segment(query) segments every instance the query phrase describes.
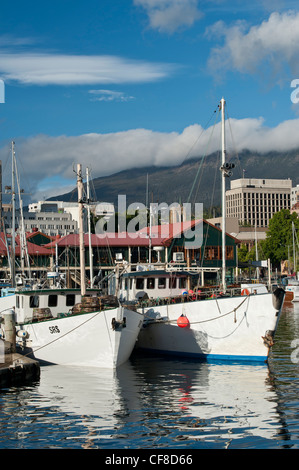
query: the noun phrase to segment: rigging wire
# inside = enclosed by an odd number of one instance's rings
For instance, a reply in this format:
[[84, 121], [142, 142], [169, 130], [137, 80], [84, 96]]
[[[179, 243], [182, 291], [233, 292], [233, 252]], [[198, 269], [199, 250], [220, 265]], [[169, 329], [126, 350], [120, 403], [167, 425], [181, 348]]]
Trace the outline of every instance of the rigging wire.
[[[217, 119], [219, 115], [220, 109], [218, 109], [218, 113], [215, 118], [213, 127], [212, 128], [206, 147], [206, 150], [201, 158], [201, 162], [200, 163], [191, 188], [189, 194], [187, 201], [187, 203], [189, 203], [191, 198], [192, 193], [194, 189], [196, 181], [201, 170], [203, 165], [204, 160], [207, 154], [207, 149], [209, 148], [212, 138], [215, 128]], [[193, 148], [196, 142], [198, 141], [201, 136], [203, 132], [202, 130], [202, 132], [195, 143], [194, 144], [192, 148]], [[216, 111], [216, 109], [214, 112], [215, 115]]]
[[234, 136], [232, 130], [231, 123], [231, 119], [228, 114], [227, 105], [226, 103], [226, 107], [225, 109], [230, 132], [231, 139], [232, 141], [232, 145], [233, 147], [240, 172], [240, 177], [242, 177], [243, 172], [239, 156], [237, 149], [236, 142], [235, 144]]
[[202, 131], [191, 147], [187, 153], [185, 157], [181, 163], [182, 164], [186, 161], [190, 154], [192, 150], [195, 146], [201, 137], [204, 132], [207, 128], [207, 127], [210, 123], [212, 119], [217, 110], [214, 110], [214, 111], [203, 128], [202, 127]]

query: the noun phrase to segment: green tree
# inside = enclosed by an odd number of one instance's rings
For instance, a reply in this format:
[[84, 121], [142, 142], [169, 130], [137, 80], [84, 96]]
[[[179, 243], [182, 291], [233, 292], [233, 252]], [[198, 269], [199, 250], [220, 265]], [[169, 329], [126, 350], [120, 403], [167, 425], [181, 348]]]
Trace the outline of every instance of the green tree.
[[248, 254], [249, 254], [247, 246], [245, 244], [241, 244], [241, 245], [238, 249], [238, 260], [241, 262], [247, 262], [248, 260]]
[[289, 209], [282, 209], [282, 210], [274, 214], [269, 223], [269, 229], [265, 240], [261, 242], [261, 247], [266, 258], [269, 258], [274, 265], [279, 266], [281, 261], [288, 259], [288, 247], [292, 256], [293, 239], [292, 230], [292, 222], [294, 223], [295, 231], [299, 230], [299, 220], [297, 215], [295, 212], [291, 213]]

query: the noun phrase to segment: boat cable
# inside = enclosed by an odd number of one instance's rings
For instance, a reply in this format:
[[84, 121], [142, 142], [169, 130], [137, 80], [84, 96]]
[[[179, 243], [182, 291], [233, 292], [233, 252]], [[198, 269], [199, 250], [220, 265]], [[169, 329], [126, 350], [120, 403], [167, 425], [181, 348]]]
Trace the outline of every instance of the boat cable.
[[237, 160], [240, 173], [240, 177], [242, 177], [242, 169], [240, 160], [233, 134], [231, 124], [231, 120], [228, 114], [227, 103], [226, 105], [226, 111], [227, 121], [229, 126], [230, 134], [232, 142], [232, 145], [236, 156], [236, 160]]
[[[62, 335], [54, 339], [48, 343], [33, 350], [26, 354], [24, 354], [25, 357], [32, 354], [33, 352], [33, 354], [41, 349], [50, 345], [64, 337], [71, 333], [95, 318], [97, 316], [102, 313], [102, 311], [98, 311], [90, 318], [89, 318], [79, 325], [78, 325]], [[34, 332], [34, 328], [32, 323], [33, 330]]]
[[223, 339], [228, 337], [235, 333], [236, 331], [241, 325], [246, 317], [246, 311], [243, 316], [239, 322], [234, 330], [230, 332], [226, 335], [224, 336], [212, 336], [212, 335], [205, 332], [208, 337], [214, 339]]
[[[191, 198], [191, 196], [195, 186], [195, 184], [198, 178], [198, 176], [202, 168], [205, 158], [207, 154], [207, 149], [209, 148], [215, 128], [216, 124], [220, 111], [219, 109], [218, 112], [218, 113], [215, 118], [214, 123], [211, 130], [210, 134], [206, 147], [205, 151], [202, 157], [201, 156], [201, 161], [198, 168], [195, 176], [193, 182], [192, 187], [191, 187], [187, 201], [187, 203], [189, 203]], [[199, 136], [197, 140], [193, 145], [190, 150], [189, 153], [201, 136], [203, 132], [203, 130], [200, 136]], [[213, 112], [216, 113], [216, 111]]]
[[[221, 316], [211, 318], [211, 319], [204, 320], [200, 321], [194, 321], [189, 323], [191, 324], [195, 324], [204, 323], [216, 320], [219, 320], [219, 318], [222, 318], [231, 314], [234, 313], [234, 321], [236, 324], [236, 311], [244, 304], [247, 299], [249, 304], [249, 296], [246, 296], [239, 305], [227, 313], [221, 314]], [[216, 301], [217, 303], [217, 299], [216, 297]]]
[[193, 145], [192, 145], [184, 158], [181, 163], [182, 164], [187, 160], [190, 155], [190, 154], [192, 150], [195, 146], [201, 137], [205, 130], [206, 132], [207, 128], [207, 127], [212, 119], [213, 115], [216, 113], [218, 108], [215, 110], [214, 110], [210, 117], [203, 128], [202, 127], [202, 131], [200, 134], [194, 142]]
[[[239, 305], [230, 311], [219, 316], [204, 320], [198, 321], [191, 321], [190, 324], [198, 324], [205, 323], [216, 320], [220, 320], [218, 319], [232, 314], [233, 312], [234, 314], [234, 320], [235, 324], [237, 322], [236, 315], [237, 310], [244, 304], [247, 299], [249, 304], [249, 297], [251, 296], [246, 296]], [[152, 318], [148, 316], [148, 317], [151, 321], [151, 323], [161, 323], [176, 324], [178, 320], [158, 319], [152, 319]], [[147, 320], [146, 313], [144, 319]], [[217, 305], [218, 306], [218, 310], [219, 310], [219, 306]], [[217, 299], [216, 297], [216, 301], [217, 303]], [[246, 317], [246, 312], [245, 315]]]

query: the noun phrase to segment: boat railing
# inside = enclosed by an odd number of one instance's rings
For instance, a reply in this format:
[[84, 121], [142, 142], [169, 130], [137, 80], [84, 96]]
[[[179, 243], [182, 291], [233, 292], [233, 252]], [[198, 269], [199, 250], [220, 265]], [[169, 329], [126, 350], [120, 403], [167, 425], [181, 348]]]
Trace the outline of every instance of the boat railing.
[[218, 288], [205, 288], [204, 290], [200, 290], [200, 289], [196, 292], [191, 292], [184, 294], [174, 296], [151, 298], [143, 298], [137, 301], [136, 303], [138, 307], [151, 307], [159, 305], [167, 305], [206, 300], [221, 298], [226, 297], [241, 296], [241, 287], [233, 287], [226, 290], [225, 294]]

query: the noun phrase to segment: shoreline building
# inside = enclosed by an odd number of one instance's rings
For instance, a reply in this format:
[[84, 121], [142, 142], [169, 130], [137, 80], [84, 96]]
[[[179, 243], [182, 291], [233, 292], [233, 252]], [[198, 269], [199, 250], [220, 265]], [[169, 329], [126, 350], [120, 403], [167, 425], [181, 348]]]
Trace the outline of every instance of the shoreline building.
[[271, 217], [277, 212], [283, 209], [287, 209], [291, 210], [292, 179], [265, 179], [243, 178], [230, 181], [230, 189], [226, 191], [226, 217], [233, 217], [237, 219], [241, 225], [256, 227], [262, 227], [267, 228]]

